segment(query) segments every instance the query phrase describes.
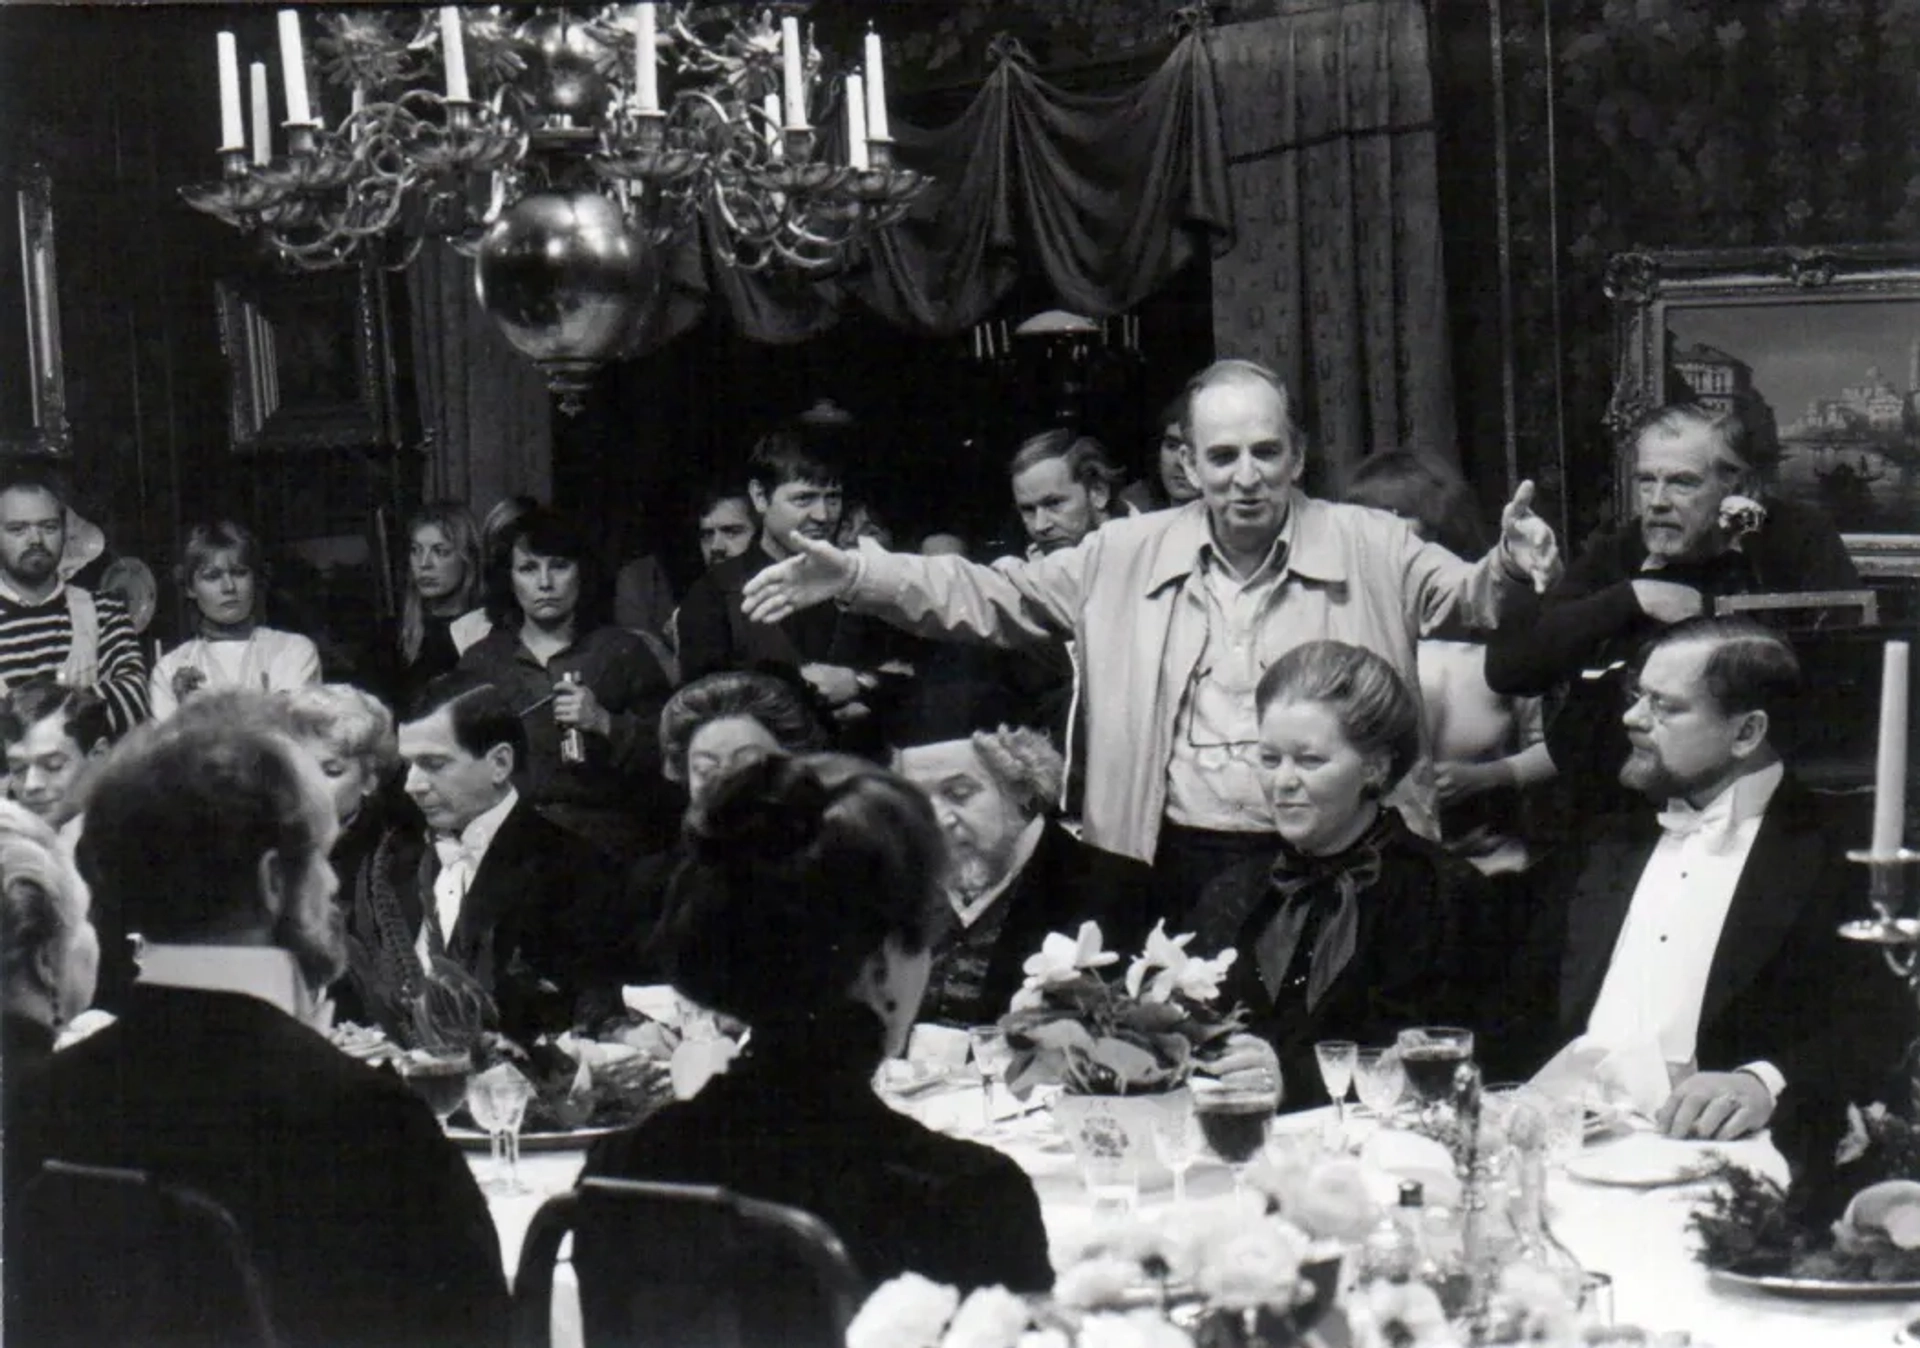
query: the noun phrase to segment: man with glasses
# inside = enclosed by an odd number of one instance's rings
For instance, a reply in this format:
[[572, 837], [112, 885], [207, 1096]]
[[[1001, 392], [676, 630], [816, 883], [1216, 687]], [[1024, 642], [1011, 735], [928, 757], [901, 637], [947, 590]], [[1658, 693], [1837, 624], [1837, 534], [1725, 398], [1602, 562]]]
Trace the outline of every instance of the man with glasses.
[[1641, 799], [1635, 814], [1588, 823], [1588, 843], [1541, 883], [1523, 974], [1507, 982], [1533, 991], [1512, 1006], [1497, 1044], [1518, 1045], [1538, 1026], [1532, 1051], [1501, 1067], [1531, 1071], [1545, 1052], [1578, 1035], [1561, 1065], [1649, 1115], [1668, 1136], [1730, 1139], [1786, 1123], [1797, 1142], [1835, 1124], [1849, 1098], [1866, 1099], [1899, 1056], [1900, 988], [1880, 967], [1875, 947], [1839, 939], [1835, 926], [1856, 910], [1859, 876], [1844, 855], [1853, 833], [1787, 772], [1781, 750], [1786, 715], [1803, 688], [1799, 663], [1787, 640], [1748, 619], [1689, 619], [1662, 632], [1633, 679], [1634, 697], [1622, 720], [1630, 749], [1618, 780]]
[[1156, 913], [1178, 919], [1214, 874], [1269, 845], [1273, 822], [1252, 767], [1257, 724], [1252, 693], [1262, 669], [1295, 644], [1332, 636], [1374, 649], [1416, 687], [1415, 647], [1420, 635], [1443, 625], [1493, 626], [1502, 594], [1549, 578], [1557, 565], [1552, 529], [1530, 511], [1531, 484], [1523, 484], [1504, 514], [1502, 543], [1477, 562], [1463, 561], [1385, 513], [1315, 500], [1297, 488], [1306, 454], [1279, 377], [1252, 362], [1228, 360], [1207, 368], [1187, 388], [1185, 461], [1201, 496], [1182, 508], [1112, 521], [1070, 549], [981, 567], [956, 557], [912, 557], [864, 545], [857, 553], [810, 541], [748, 582], [743, 597], [746, 616], [768, 623], [831, 600], [928, 635], [1010, 646], [1041, 646], [1071, 638], [1083, 656], [1084, 839], [1156, 867]]
[[1717, 596], [1761, 592], [1857, 589], [1860, 580], [1836, 529], [1818, 510], [1786, 500], [1768, 498], [1757, 518], [1748, 512], [1722, 512], [1729, 496], [1759, 494], [1748, 431], [1738, 417], [1684, 402], [1654, 410], [1631, 432], [1637, 517], [1596, 532], [1556, 586], [1538, 599], [1521, 595], [1488, 645], [1485, 677], [1495, 693], [1538, 697], [1566, 685], [1566, 701], [1549, 725], [1547, 741], [1564, 789], [1568, 827], [1590, 814], [1629, 806], [1612, 781], [1626, 750], [1618, 713], [1626, 670], [1641, 646], [1668, 626], [1711, 610]]

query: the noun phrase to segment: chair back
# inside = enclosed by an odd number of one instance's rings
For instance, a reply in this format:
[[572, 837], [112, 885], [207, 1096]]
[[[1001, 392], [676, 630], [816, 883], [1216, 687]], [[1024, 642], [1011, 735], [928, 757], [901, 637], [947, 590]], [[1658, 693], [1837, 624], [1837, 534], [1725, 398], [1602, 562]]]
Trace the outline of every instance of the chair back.
[[267, 1296], [238, 1223], [224, 1206], [196, 1189], [159, 1180], [147, 1172], [48, 1160], [5, 1212], [5, 1342], [37, 1348], [277, 1348], [282, 1342], [272, 1323]]
[[562, 1238], [572, 1230], [586, 1348], [838, 1348], [868, 1289], [840, 1240], [818, 1217], [797, 1208], [738, 1195], [721, 1187], [591, 1178], [543, 1205], [525, 1239], [514, 1288], [514, 1348], [546, 1348], [554, 1264]]

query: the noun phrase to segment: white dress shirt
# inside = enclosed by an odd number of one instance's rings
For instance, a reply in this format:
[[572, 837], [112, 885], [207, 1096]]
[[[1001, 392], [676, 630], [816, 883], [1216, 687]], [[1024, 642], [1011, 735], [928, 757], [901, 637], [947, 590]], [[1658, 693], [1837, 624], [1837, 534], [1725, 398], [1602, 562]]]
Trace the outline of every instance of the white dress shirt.
[[[433, 910], [443, 942], [450, 943], [467, 893], [497, 833], [518, 801], [517, 789], [510, 787], [501, 800], [469, 821], [458, 836], [436, 835], [432, 841], [441, 866], [433, 884]], [[416, 945], [424, 964], [430, 952], [427, 928], [424, 923]]]
[[[1732, 899], [1767, 807], [1785, 774], [1778, 763], [1740, 778], [1698, 811], [1678, 800], [1661, 813], [1663, 832], [1639, 879], [1588, 1024], [1587, 1040], [1617, 1052], [1632, 1053], [1652, 1044], [1676, 1081], [1696, 1068], [1699, 1022], [1709, 975]], [[1760, 1078], [1777, 1097], [1785, 1078], [1769, 1063], [1742, 1064], [1741, 1068]]]

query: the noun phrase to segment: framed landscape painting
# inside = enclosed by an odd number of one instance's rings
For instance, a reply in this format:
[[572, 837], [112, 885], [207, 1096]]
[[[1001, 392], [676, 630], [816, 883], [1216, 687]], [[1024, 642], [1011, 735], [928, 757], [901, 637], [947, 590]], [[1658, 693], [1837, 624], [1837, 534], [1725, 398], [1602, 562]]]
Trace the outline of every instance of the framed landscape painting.
[[[1819, 506], [1836, 522], [1863, 574], [1920, 578], [1920, 247], [1860, 246], [1823, 249], [1675, 250], [1618, 254], [1608, 263], [1607, 292], [1619, 308], [1618, 380], [1608, 420], [1621, 433], [1645, 410], [1686, 398], [1740, 414], [1752, 434], [1753, 451], [1776, 494]], [[1630, 447], [1622, 445], [1616, 488], [1624, 512], [1632, 511]]]

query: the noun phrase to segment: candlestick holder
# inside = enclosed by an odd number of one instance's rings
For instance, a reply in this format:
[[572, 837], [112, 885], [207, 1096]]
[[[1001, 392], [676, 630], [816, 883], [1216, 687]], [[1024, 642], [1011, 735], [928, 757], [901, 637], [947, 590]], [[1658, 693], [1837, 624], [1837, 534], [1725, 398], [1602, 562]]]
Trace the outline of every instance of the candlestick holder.
[[1849, 861], [1868, 867], [1868, 899], [1877, 916], [1848, 921], [1840, 925], [1839, 934], [1846, 939], [1879, 946], [1887, 967], [1911, 986], [1916, 986], [1916, 975], [1920, 970], [1920, 917], [1911, 916], [1916, 881], [1920, 881], [1920, 852], [1903, 846], [1890, 851], [1858, 850], [1847, 853]]

